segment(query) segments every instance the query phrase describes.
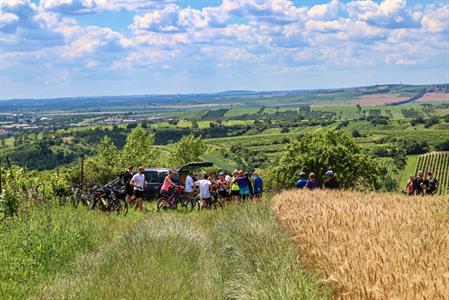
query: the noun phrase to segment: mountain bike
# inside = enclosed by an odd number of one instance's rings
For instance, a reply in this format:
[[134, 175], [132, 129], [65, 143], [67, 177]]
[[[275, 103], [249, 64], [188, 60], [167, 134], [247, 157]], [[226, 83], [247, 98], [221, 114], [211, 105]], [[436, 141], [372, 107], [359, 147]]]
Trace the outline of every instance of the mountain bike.
[[185, 189], [181, 186], [174, 191], [169, 195], [163, 195], [158, 199], [157, 204], [157, 211], [170, 209], [173, 210], [177, 210], [179, 204], [184, 211], [192, 211], [196, 203], [194, 199], [187, 197], [183, 195], [184, 190]]
[[113, 212], [119, 215], [122, 211], [126, 215], [128, 211], [128, 204], [120, 195], [120, 191], [113, 189], [109, 187], [104, 186], [102, 187], [93, 187], [91, 199], [89, 202], [89, 208], [92, 209], [98, 208], [100, 211], [109, 212]]

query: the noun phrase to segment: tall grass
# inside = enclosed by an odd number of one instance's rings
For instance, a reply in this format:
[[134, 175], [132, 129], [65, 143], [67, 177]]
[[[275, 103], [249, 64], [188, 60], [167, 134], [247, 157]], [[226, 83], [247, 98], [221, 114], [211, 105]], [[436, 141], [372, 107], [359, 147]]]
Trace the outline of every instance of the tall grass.
[[79, 257], [93, 250], [110, 236], [136, 218], [128, 218], [126, 222], [81, 209], [75, 210], [69, 207], [55, 207], [50, 204], [43, 204], [29, 208], [23, 209], [18, 216], [0, 222], [0, 299], [19, 299], [28, 297], [37, 289], [39, 285], [50, 280], [70, 268], [71, 264]]
[[419, 197], [407, 197], [391, 194], [368, 194], [352, 192], [303, 192], [292, 191], [283, 193], [274, 199], [274, 209], [280, 222], [291, 231], [294, 240], [300, 248], [300, 257], [302, 262], [323, 271], [327, 277], [325, 282], [336, 290], [334, 298], [361, 299], [449, 299], [449, 241], [448, 237], [449, 217], [447, 213], [448, 202], [445, 198]]
[[288, 235], [279, 230], [268, 204], [242, 206], [228, 206], [222, 211], [205, 211], [188, 215], [172, 214], [149, 214], [135, 226], [120, 237], [111, 241], [98, 252], [88, 255], [81, 259], [72, 271], [47, 284], [34, 298], [47, 299], [248, 299], [318, 299], [327, 297], [327, 292], [318, 282], [315, 276], [303, 270], [296, 260], [296, 249], [291, 242]]

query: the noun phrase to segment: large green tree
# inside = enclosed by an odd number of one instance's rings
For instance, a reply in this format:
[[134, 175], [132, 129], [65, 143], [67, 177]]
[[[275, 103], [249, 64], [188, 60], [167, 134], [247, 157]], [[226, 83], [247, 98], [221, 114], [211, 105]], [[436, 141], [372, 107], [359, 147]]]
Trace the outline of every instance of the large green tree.
[[175, 145], [172, 158], [172, 163], [176, 166], [181, 166], [186, 163], [194, 161], [198, 161], [200, 156], [207, 150], [207, 146], [202, 140], [200, 136], [196, 138], [192, 135], [188, 135], [190, 136], [185, 136], [178, 142]]
[[276, 189], [293, 187], [295, 181], [298, 177], [298, 172], [302, 171], [307, 173], [314, 172], [317, 176], [318, 181], [322, 181], [324, 175], [327, 170], [332, 169], [336, 174], [343, 188], [372, 188], [377, 185], [378, 175], [378, 168], [375, 162], [368, 158], [354, 142], [352, 138], [340, 131], [334, 130], [318, 133], [311, 133], [300, 135], [297, 139], [292, 141], [278, 157], [272, 167], [267, 172], [267, 182], [270, 187]]

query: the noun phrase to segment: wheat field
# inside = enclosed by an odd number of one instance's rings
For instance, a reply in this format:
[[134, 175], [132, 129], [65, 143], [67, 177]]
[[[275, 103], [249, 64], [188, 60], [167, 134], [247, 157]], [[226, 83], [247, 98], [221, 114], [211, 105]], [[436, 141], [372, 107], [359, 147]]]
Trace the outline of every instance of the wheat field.
[[323, 273], [323, 282], [334, 290], [333, 299], [449, 299], [449, 202], [447, 198], [417, 197], [407, 197], [399, 195], [377, 193], [305, 191], [287, 191], [274, 198], [273, 207], [279, 223], [290, 231], [299, 249], [298, 261]]

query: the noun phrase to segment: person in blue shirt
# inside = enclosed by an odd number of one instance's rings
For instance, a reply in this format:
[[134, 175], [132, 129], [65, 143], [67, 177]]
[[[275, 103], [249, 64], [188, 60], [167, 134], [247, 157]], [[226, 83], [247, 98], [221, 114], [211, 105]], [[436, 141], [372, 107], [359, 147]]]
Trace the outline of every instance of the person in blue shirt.
[[250, 181], [249, 177], [246, 177], [243, 170], [240, 170], [237, 177], [236, 181], [239, 187], [240, 195], [240, 196], [239, 200], [243, 200], [244, 201], [248, 198], [250, 197]]
[[299, 179], [300, 180], [296, 181], [295, 186], [297, 189], [304, 189], [304, 188], [306, 185], [308, 180], [307, 179], [307, 174], [303, 172], [300, 172], [299, 175]]
[[255, 198], [261, 198], [263, 191], [263, 181], [261, 177], [259, 176], [257, 172], [254, 172], [253, 174], [254, 190], [254, 194]]

